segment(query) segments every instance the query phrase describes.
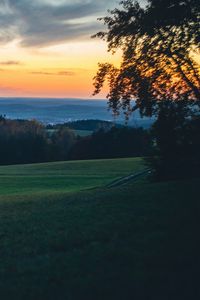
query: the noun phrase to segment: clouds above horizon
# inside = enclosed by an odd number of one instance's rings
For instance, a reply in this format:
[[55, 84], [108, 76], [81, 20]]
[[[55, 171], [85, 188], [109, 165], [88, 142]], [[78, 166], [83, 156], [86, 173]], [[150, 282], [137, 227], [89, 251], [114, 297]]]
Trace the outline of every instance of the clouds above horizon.
[[22, 65], [24, 64], [20, 61], [14, 61], [10, 60], [8, 61], [0, 61], [0, 65], [3, 66], [11, 66]]
[[16, 39], [20, 41], [20, 45], [24, 47], [44, 47], [61, 43], [73, 40], [77, 40], [88, 39], [93, 34], [102, 28], [102, 24], [97, 21], [97, 17], [106, 15], [106, 11], [115, 7], [119, 1], [113, 0], [42, 0], [36, 0], [32, 1], [28, 0], [2, 0], [0, 4], [0, 43], [3, 44], [10, 42]]
[[54, 72], [38, 71], [34, 71], [30, 72], [30, 74], [37, 75], [57, 76], [74, 76], [75, 74], [75, 72], [69, 71], [64, 71]]

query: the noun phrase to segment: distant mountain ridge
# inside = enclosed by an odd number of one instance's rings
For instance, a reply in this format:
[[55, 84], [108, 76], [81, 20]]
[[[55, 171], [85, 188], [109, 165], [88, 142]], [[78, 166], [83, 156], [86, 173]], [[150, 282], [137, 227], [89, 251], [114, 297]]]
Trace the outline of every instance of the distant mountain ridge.
[[[0, 115], [6, 115], [7, 118], [14, 119], [26, 119], [28, 120], [35, 119], [44, 124], [56, 124], [81, 120], [96, 119], [100, 120], [113, 122], [114, 120], [112, 112], [108, 110], [107, 100], [99, 100], [95, 99], [91, 100], [66, 98], [67, 99], [53, 98], [0, 98]], [[130, 119], [129, 124], [133, 126], [140, 127], [138, 126], [148, 127], [152, 124], [153, 120], [149, 118], [140, 118], [139, 112], [135, 112], [133, 116]], [[115, 121], [119, 123], [124, 124], [125, 120], [123, 113]]]

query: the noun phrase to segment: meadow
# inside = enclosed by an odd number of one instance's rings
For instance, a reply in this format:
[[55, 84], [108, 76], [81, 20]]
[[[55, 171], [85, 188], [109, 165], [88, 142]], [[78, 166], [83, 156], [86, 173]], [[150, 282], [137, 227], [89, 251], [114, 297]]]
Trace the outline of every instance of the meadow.
[[130, 159], [66, 162], [29, 165], [9, 166], [0, 166], [0, 299], [64, 299], [68, 300], [91, 299], [150, 299], [154, 300], [177, 299], [200, 299], [198, 277], [200, 264], [199, 259], [200, 242], [199, 233], [199, 220], [198, 179], [184, 181], [157, 183], [149, 182], [147, 178], [139, 178], [124, 185], [110, 189], [105, 186], [116, 179], [141, 170], [145, 168], [141, 159]]
[[144, 169], [144, 165], [141, 158], [126, 158], [124, 159], [92, 160], [46, 163], [38, 164], [6, 166], [0, 166], [0, 195], [6, 196], [11, 194], [16, 195], [28, 194], [34, 196], [35, 193], [39, 194], [54, 193], [61, 193], [74, 192], [86, 189], [104, 186], [112, 181], [124, 176], [126, 176], [132, 173], [136, 173]]

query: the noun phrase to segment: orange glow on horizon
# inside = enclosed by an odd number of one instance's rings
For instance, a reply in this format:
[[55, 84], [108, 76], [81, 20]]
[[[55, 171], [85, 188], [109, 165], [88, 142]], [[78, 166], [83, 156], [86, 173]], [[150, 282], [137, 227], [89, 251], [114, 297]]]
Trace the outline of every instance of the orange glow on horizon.
[[[120, 61], [120, 54], [112, 56], [106, 49], [106, 44], [101, 41], [90, 41], [86, 42], [75, 42], [46, 48], [34, 49], [19, 48], [17, 42], [1, 47], [0, 52], [0, 97], [60, 97], [90, 98], [93, 91], [93, 77], [95, 76], [98, 62], [104, 62], [108, 61], [118, 65]], [[105, 98], [106, 89], [96, 98]]]

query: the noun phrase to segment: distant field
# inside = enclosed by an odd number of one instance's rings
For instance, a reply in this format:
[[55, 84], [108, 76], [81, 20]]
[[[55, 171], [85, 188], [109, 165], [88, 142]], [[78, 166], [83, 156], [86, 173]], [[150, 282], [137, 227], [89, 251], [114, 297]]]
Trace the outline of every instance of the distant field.
[[80, 136], [83, 137], [91, 135], [93, 132], [94, 131], [86, 130], [75, 130], [75, 133]]
[[[71, 129], [76, 133], [74, 134], [81, 136], [79, 137], [83, 137], [91, 135], [93, 132], [94, 131], [88, 130], [77, 130]], [[47, 131], [50, 136], [58, 130], [56, 129], [47, 129]]]
[[29, 195], [37, 193], [62, 193], [79, 191], [85, 189], [103, 186], [116, 179], [141, 170], [145, 168], [141, 158], [129, 158], [127, 159], [120, 159], [98, 160], [83, 161], [61, 162], [27, 165], [5, 166], [0, 166], [0, 198], [7, 195], [14, 194], [22, 195], [23, 194]]

